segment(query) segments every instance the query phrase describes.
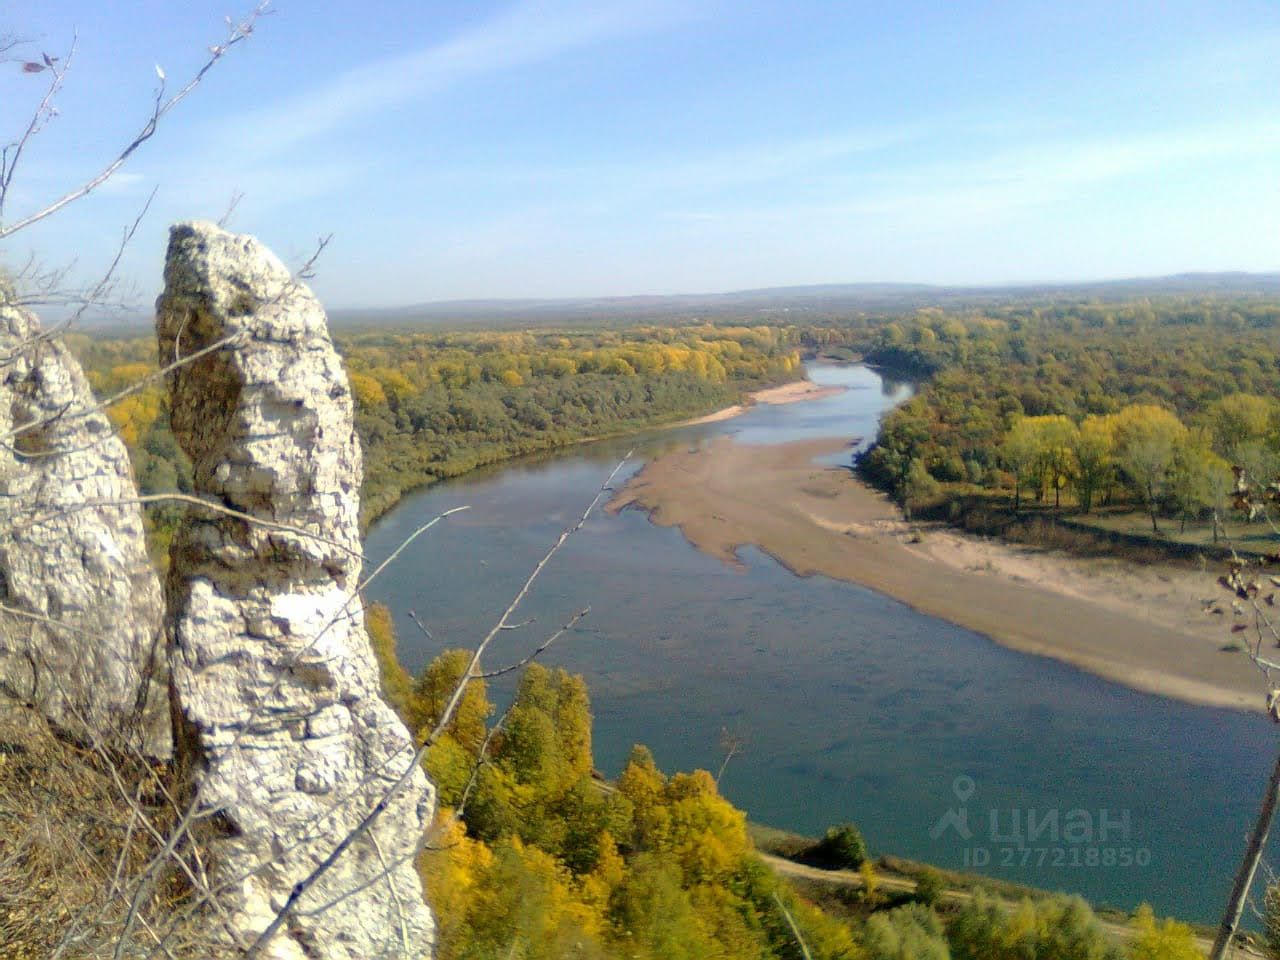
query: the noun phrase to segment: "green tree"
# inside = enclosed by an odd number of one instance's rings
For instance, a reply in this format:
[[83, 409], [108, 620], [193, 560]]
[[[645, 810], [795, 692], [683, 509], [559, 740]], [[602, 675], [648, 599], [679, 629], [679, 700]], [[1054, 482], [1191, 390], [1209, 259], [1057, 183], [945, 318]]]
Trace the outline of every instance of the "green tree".
[[902, 505], [909, 517], [912, 509], [924, 504], [938, 496], [941, 491], [941, 485], [929, 472], [922, 460], [916, 459], [911, 461], [901, 492]]
[[1060, 508], [1061, 489], [1074, 477], [1076, 466], [1075, 449], [1078, 444], [1079, 429], [1069, 418], [1059, 415], [1031, 418], [1040, 438], [1041, 456], [1043, 460], [1042, 471], [1043, 481], [1053, 489], [1055, 510]]
[[1241, 393], [1235, 393], [1223, 397], [1213, 403], [1208, 412], [1208, 420], [1213, 436], [1215, 450], [1222, 456], [1233, 459], [1238, 448], [1252, 442], [1265, 441], [1274, 434], [1279, 411], [1274, 400], [1265, 397]]
[[823, 838], [806, 852], [806, 859], [827, 869], [837, 869], [858, 870], [867, 858], [867, 848], [863, 837], [855, 825], [846, 823], [829, 827]]
[[918, 902], [931, 907], [936, 906], [941, 900], [945, 892], [945, 884], [941, 875], [938, 871], [931, 868], [926, 868], [917, 876], [914, 896]]
[[1150, 906], [1144, 904], [1139, 907], [1134, 920], [1134, 936], [1128, 951], [1128, 960], [1203, 960], [1204, 956], [1199, 947], [1193, 930], [1185, 924], [1171, 919], [1157, 921]]
[[1233, 479], [1229, 465], [1216, 454], [1201, 439], [1189, 434], [1186, 441], [1177, 448], [1169, 482], [1169, 496], [1176, 507], [1184, 530], [1188, 519], [1194, 517], [1207, 508], [1215, 510], [1214, 536], [1216, 541], [1218, 530], [1217, 511], [1225, 505], [1225, 501], [1233, 487]]
[[1015, 511], [1020, 510], [1022, 488], [1029, 483], [1038, 491], [1042, 490], [1042, 474], [1044, 459], [1041, 435], [1032, 418], [1020, 417], [1015, 421], [1003, 440], [1000, 449], [1001, 460], [1014, 477], [1015, 489]]
[[950, 960], [951, 954], [940, 920], [931, 908], [920, 904], [912, 904], [872, 915], [867, 923], [863, 946], [868, 960]]
[[1118, 952], [1086, 903], [1078, 897], [1060, 896], [1035, 900], [1025, 899], [1011, 912], [979, 892], [953, 919], [947, 931], [954, 960], [1023, 960], [1040, 957], [1056, 960], [1118, 960]]
[[1096, 494], [1107, 487], [1113, 472], [1114, 436], [1106, 418], [1097, 416], [1089, 416], [1081, 423], [1075, 435], [1072, 450], [1076, 466], [1075, 482], [1081, 508], [1086, 514], [1091, 512]]
[[1116, 460], [1128, 479], [1131, 489], [1148, 510], [1154, 533], [1159, 534], [1158, 508], [1166, 489], [1179, 447], [1185, 441], [1187, 430], [1174, 413], [1161, 407], [1150, 405], [1130, 405], [1114, 415], [1112, 420], [1116, 441]]

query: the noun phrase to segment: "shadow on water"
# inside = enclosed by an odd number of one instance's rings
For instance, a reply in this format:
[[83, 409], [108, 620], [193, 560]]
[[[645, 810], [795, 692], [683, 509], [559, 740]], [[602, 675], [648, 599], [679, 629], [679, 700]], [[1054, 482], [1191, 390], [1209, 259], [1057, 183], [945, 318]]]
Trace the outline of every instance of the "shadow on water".
[[[596, 762], [609, 775], [617, 774], [633, 742], [647, 743], [667, 770], [719, 766], [719, 736], [725, 727], [746, 741], [722, 781], [725, 794], [759, 821], [811, 834], [842, 819], [858, 822], [874, 849], [1060, 890], [1129, 908], [1148, 900], [1157, 910], [1201, 921], [1216, 920], [1275, 746], [1270, 727], [1256, 717], [1180, 704], [1127, 690], [1058, 663], [1005, 650], [984, 637], [925, 616], [869, 590], [819, 577], [798, 578], [752, 547], [742, 551], [739, 570], [692, 550], [678, 531], [655, 527], [639, 512], [597, 513], [549, 567], [527, 607], [536, 624], [501, 636], [488, 666], [514, 661], [583, 606], [591, 604], [591, 616], [549, 651], [546, 662], [585, 674], [594, 701]], [[871, 437], [881, 412], [910, 394], [910, 384], [888, 386], [866, 367], [815, 367], [812, 377], [851, 388], [821, 401], [755, 409], [738, 420], [589, 445], [484, 471], [409, 497], [370, 532], [365, 549], [374, 564], [425, 518], [466, 502], [473, 508], [422, 538], [369, 592], [395, 610], [405, 665], [416, 671], [444, 646], [471, 646], [496, 619], [529, 570], [564, 526], [574, 521], [622, 453], [634, 444], [639, 458], [727, 433], [756, 444], [816, 436]], [[1029, 821], [1042, 828], [1038, 838], [1020, 845], [1011, 840]], [[407, 615], [415, 609], [439, 642], [429, 644]]]

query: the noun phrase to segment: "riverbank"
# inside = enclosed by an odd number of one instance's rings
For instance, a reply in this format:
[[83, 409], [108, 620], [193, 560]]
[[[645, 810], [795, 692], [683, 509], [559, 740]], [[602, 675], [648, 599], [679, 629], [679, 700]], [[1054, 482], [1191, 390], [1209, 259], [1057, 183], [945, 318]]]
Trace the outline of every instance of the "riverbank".
[[798, 380], [752, 392], [747, 397], [745, 403], [733, 405], [703, 416], [678, 422], [669, 426], [674, 428], [699, 425], [729, 420], [741, 415], [757, 404], [768, 405], [779, 405], [819, 399], [839, 393], [844, 389], [840, 387], [820, 385], [808, 380]]
[[[431, 472], [412, 477], [407, 482], [402, 479], [392, 486], [374, 490], [369, 487], [367, 472], [365, 487], [362, 491], [361, 531], [364, 536], [384, 516], [396, 508], [404, 497], [446, 480], [453, 480], [479, 469], [534, 455], [541, 455], [578, 446], [656, 430], [668, 430], [731, 419], [759, 404], [782, 404], [817, 399], [843, 389], [822, 386], [803, 378], [746, 393], [742, 402], [693, 418], [681, 413], [665, 417], [647, 417], [618, 421], [616, 429], [576, 436], [569, 434], [550, 434], [537, 440], [511, 444], [488, 444], [469, 452], [456, 467], [446, 463], [432, 463]], [[366, 468], [373, 457], [366, 447]], [[167, 542], [160, 559], [167, 556]]]
[[[1201, 705], [1246, 710], [1262, 709], [1265, 691], [1260, 677], [1242, 654], [1223, 651], [1232, 638], [1230, 600], [1215, 583], [1216, 571], [1199, 572], [1164, 566], [1140, 566], [1104, 559], [1084, 559], [962, 535], [945, 527], [908, 524], [889, 499], [854, 479], [847, 469], [819, 467], [813, 460], [845, 449], [844, 440], [823, 439], [773, 446], [747, 446], [724, 437], [694, 449], [672, 452], [649, 463], [611, 502], [608, 509], [643, 508], [658, 525], [679, 527], [694, 546], [733, 565], [740, 547], [754, 543], [798, 576], [819, 574], [869, 587], [929, 614], [986, 635], [1012, 649], [1057, 659], [1135, 689]], [[1225, 614], [1208, 613], [1203, 601], [1211, 598]]]

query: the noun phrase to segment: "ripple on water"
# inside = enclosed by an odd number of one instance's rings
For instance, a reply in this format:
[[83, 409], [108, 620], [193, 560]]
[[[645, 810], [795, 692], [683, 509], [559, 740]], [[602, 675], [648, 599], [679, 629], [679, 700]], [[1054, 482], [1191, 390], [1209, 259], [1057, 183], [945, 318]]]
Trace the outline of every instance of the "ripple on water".
[[[966, 808], [983, 845], [992, 809], [1007, 828], [1012, 812], [1129, 811], [1129, 845], [1152, 851], [1146, 868], [1001, 866], [998, 849], [987, 872], [1128, 907], [1147, 900], [1161, 911], [1200, 921], [1216, 919], [1275, 748], [1270, 728], [1254, 717], [1185, 705], [1130, 691], [1055, 662], [1016, 653], [864, 589], [816, 577], [797, 579], [755, 548], [742, 550], [743, 569], [735, 570], [690, 548], [678, 531], [655, 527], [639, 512], [615, 516], [598, 512], [549, 567], [527, 607], [537, 624], [501, 636], [490, 661], [496, 666], [516, 658], [588, 602], [592, 615], [551, 650], [546, 661], [586, 675], [593, 701], [597, 766], [616, 775], [633, 742], [648, 743], [666, 770], [719, 766], [719, 734], [726, 727], [745, 740], [722, 781], [726, 795], [760, 821], [813, 834], [842, 819], [858, 821], [873, 849], [961, 867], [967, 846], [950, 835], [931, 840], [930, 830], [947, 810], [962, 805], [952, 787], [959, 775], [975, 780]], [[739, 420], [597, 444], [474, 474], [409, 497], [370, 532], [365, 551], [375, 564], [424, 518], [465, 502], [474, 508], [416, 543], [368, 592], [395, 611], [405, 664], [415, 671], [444, 646], [474, 645], [563, 526], [575, 519], [622, 453], [633, 445], [641, 458], [729, 432], [754, 444], [825, 435], [872, 436], [881, 411], [910, 392], [861, 367], [813, 369], [814, 380], [856, 388], [822, 400], [753, 410]], [[429, 643], [407, 615], [413, 608], [438, 641]]]

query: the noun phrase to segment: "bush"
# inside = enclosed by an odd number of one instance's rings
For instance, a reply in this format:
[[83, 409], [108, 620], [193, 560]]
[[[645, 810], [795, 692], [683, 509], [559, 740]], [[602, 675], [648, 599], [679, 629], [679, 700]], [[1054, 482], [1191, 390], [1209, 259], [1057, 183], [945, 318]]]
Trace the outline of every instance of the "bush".
[[945, 887], [942, 876], [935, 870], [926, 867], [917, 877], [914, 895], [916, 900], [920, 903], [931, 907], [935, 905], [941, 900]]
[[805, 859], [817, 866], [827, 869], [841, 869], [858, 870], [867, 858], [867, 851], [864, 839], [858, 829], [853, 824], [842, 824], [828, 829], [824, 837], [807, 852]]
[[979, 892], [949, 925], [949, 939], [955, 960], [1024, 960], [1028, 957], [1044, 957], [1056, 960], [1116, 960], [1120, 955], [1087, 904], [1079, 897], [1057, 896], [1038, 900], [1024, 899], [1011, 913]]
[[1194, 932], [1188, 925], [1169, 919], [1158, 921], [1149, 905], [1143, 904], [1138, 910], [1134, 920], [1134, 936], [1129, 948], [1128, 960], [1202, 960], [1203, 956], [1198, 946]]
[[888, 912], [874, 914], [867, 923], [864, 947], [868, 960], [950, 960], [951, 956], [941, 923], [932, 909], [919, 904], [911, 904]]

